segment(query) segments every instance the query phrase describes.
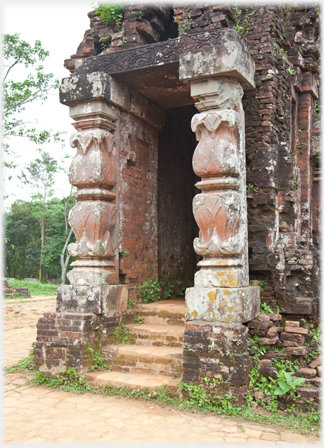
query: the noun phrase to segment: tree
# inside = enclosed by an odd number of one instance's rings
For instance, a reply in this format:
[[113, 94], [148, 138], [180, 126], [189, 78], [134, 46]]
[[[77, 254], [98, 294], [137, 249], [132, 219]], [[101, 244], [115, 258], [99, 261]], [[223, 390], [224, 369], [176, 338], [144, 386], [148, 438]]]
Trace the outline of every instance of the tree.
[[53, 210], [48, 208], [48, 203], [47, 205], [48, 198], [53, 196], [53, 188], [55, 180], [55, 174], [59, 169], [57, 161], [46, 152], [39, 150], [42, 158], [37, 158], [25, 167], [18, 178], [22, 183], [31, 187], [36, 193], [32, 195], [32, 204], [34, 216], [39, 219], [41, 230], [41, 250], [40, 257], [39, 280], [41, 283], [42, 275], [43, 256], [45, 237], [45, 216]]
[[[9, 137], [26, 137], [32, 142], [39, 144], [54, 142], [64, 143], [61, 138], [62, 132], [54, 132], [50, 130], [37, 131], [35, 127], [28, 126], [37, 122], [27, 122], [16, 117], [25, 110], [26, 104], [38, 101], [42, 104], [47, 98], [50, 91], [59, 88], [59, 79], [55, 78], [54, 74], [45, 74], [43, 65], [36, 65], [44, 60], [50, 53], [43, 49], [40, 41], [35, 41], [34, 48], [28, 43], [20, 39], [20, 34], [11, 35], [7, 34], [3, 35], [3, 55], [6, 62], [5, 65], [4, 76], [2, 84], [3, 90], [2, 102], [3, 120], [3, 138], [4, 142], [3, 147], [4, 151], [12, 156], [13, 152], [10, 148], [8, 141]], [[13, 74], [13, 69], [20, 65], [24, 65], [26, 69], [32, 67], [33, 73], [29, 73], [24, 81], [15, 81], [9, 77]], [[15, 166], [12, 160], [6, 160], [5, 165], [8, 169]]]
[[28, 202], [17, 200], [11, 207], [10, 211], [4, 214], [5, 255], [4, 259], [5, 263], [5, 276], [17, 278], [34, 277], [36, 271], [35, 266], [39, 265], [39, 255], [40, 251], [39, 238], [40, 228], [39, 221], [33, 215], [32, 208]]
[[[39, 275], [40, 257], [41, 252], [40, 225], [40, 221], [39, 217], [35, 216], [35, 205], [34, 201], [25, 201], [17, 200], [11, 207], [10, 211], [6, 212], [4, 218], [5, 250], [5, 275], [9, 277], [13, 277], [21, 279], [27, 277], [34, 277]], [[60, 278], [61, 274], [61, 259], [62, 249], [67, 243], [67, 235], [71, 242], [75, 242], [75, 238], [74, 234], [69, 235], [71, 231], [67, 222], [67, 228], [65, 218], [74, 204], [70, 196], [62, 199], [52, 198], [46, 202], [46, 215], [44, 218], [44, 229], [45, 227], [42, 273], [42, 281], [51, 278]], [[70, 267], [70, 257], [66, 258], [65, 274]]]
[[68, 266], [70, 259], [70, 255], [67, 249], [70, 240], [73, 234], [72, 228], [70, 228], [68, 221], [68, 214], [70, 209], [71, 209], [75, 202], [72, 195], [74, 187], [72, 185], [69, 197], [63, 200], [64, 204], [64, 210], [63, 215], [64, 213], [65, 229], [65, 237], [66, 237], [62, 251], [60, 255], [61, 272], [61, 276], [62, 284], [65, 285], [66, 283], [66, 275]]

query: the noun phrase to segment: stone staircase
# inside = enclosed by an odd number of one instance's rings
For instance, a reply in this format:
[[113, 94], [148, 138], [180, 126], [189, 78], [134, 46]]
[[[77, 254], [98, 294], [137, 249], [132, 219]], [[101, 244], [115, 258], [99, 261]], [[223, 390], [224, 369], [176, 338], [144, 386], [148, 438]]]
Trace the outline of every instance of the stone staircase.
[[[110, 370], [88, 373], [86, 374], [88, 381], [100, 386], [109, 383], [116, 386], [126, 386], [155, 389], [164, 385], [173, 388], [177, 388], [182, 369], [182, 360], [185, 305], [184, 299], [168, 300], [146, 304], [136, 305], [136, 313], [131, 316], [131, 323], [123, 322], [130, 330], [131, 340], [136, 343], [124, 344], [112, 344], [103, 348], [102, 354]], [[134, 323], [135, 319], [144, 321], [144, 323]]]

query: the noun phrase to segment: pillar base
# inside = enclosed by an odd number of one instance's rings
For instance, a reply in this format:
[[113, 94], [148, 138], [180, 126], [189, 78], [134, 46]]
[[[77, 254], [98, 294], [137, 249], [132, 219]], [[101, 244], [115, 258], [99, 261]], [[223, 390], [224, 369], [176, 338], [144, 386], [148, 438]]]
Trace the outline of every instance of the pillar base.
[[258, 286], [248, 286], [237, 288], [228, 288], [214, 287], [210, 288], [202, 287], [197, 287], [187, 288], [185, 299], [186, 304], [185, 311], [185, 321], [196, 321], [221, 322], [225, 323], [234, 322], [240, 323], [247, 322], [257, 317], [260, 312], [260, 291]]
[[88, 313], [99, 314], [114, 315], [127, 309], [128, 299], [128, 287], [124, 285], [110, 285], [102, 284], [100, 285], [86, 286], [66, 285], [60, 286], [57, 291], [56, 308], [56, 312]]
[[50, 313], [46, 312], [39, 320], [37, 324], [37, 341], [33, 343], [34, 355], [33, 361], [35, 369], [45, 374], [55, 375], [71, 367], [75, 368], [79, 371], [83, 371], [92, 364], [92, 353], [87, 349], [91, 346], [94, 352], [98, 349], [100, 336], [98, 330], [100, 326], [100, 317], [93, 314], [85, 313]]
[[249, 373], [252, 367], [252, 361], [248, 351], [248, 329], [245, 325], [238, 323], [229, 323], [213, 322], [196, 321], [192, 322], [186, 322], [183, 341], [184, 341], [183, 362], [183, 381], [187, 383], [191, 382], [207, 389], [212, 388], [213, 392], [218, 396], [223, 396], [227, 394], [233, 394], [233, 404], [240, 405], [244, 404], [246, 394], [248, 390], [249, 378]]

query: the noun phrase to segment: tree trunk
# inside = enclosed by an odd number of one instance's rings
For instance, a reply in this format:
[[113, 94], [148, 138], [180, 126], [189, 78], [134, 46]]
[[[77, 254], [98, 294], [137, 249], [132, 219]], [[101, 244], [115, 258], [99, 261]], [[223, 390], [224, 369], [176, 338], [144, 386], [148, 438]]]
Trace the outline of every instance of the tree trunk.
[[68, 243], [72, 234], [72, 229], [70, 229], [69, 233], [66, 239], [64, 246], [60, 255], [61, 271], [62, 286], [66, 284], [66, 274], [68, 263], [70, 258], [70, 254], [69, 256], [68, 252], [64, 260], [64, 258]]
[[44, 238], [44, 216], [41, 216], [40, 222], [41, 226], [41, 246], [40, 263], [39, 278], [39, 282], [41, 282], [42, 276], [42, 270], [43, 256]]

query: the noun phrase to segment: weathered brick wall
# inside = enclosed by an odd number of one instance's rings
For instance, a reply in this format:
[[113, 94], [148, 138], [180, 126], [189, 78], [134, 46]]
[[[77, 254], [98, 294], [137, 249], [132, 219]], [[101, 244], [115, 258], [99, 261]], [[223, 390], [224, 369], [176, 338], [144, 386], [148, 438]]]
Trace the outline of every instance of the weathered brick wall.
[[234, 25], [232, 8], [229, 4], [218, 4], [192, 3], [189, 5], [185, 3], [180, 5], [178, 3], [174, 5], [174, 19], [178, 26], [178, 32], [179, 36], [186, 34], [194, 33], [226, 27], [231, 27]]
[[[248, 336], [253, 338], [257, 337], [257, 342], [264, 350], [264, 354], [260, 354], [257, 348], [249, 347], [249, 356], [257, 356], [260, 358], [254, 364], [259, 366], [258, 373], [266, 377], [278, 378], [278, 371], [273, 364], [276, 360], [289, 360], [298, 364], [298, 368], [292, 378], [301, 377], [306, 379], [302, 387], [297, 388], [298, 397], [278, 397], [281, 402], [281, 408], [285, 408], [288, 400], [288, 404], [296, 403], [300, 406], [307, 405], [310, 400], [314, 400], [315, 406], [319, 406], [321, 379], [321, 361], [319, 357], [309, 356], [311, 352], [318, 352], [319, 348], [319, 343], [310, 332], [310, 328], [306, 323], [305, 319], [291, 321], [279, 314], [275, 314], [263, 313], [248, 323], [249, 332]], [[267, 398], [264, 393], [257, 392], [253, 394], [256, 399], [264, 400]]]
[[[316, 112], [319, 82], [319, 7], [311, 4], [301, 5], [276, 4], [272, 5], [177, 4], [173, 7], [157, 5], [127, 5], [125, 9], [123, 33], [105, 41], [107, 46], [103, 51], [114, 51], [186, 34], [201, 32], [224, 27], [233, 27], [239, 32], [256, 64], [256, 88], [245, 93], [243, 100], [246, 117], [247, 194], [248, 201], [250, 278], [262, 281], [269, 289], [262, 299], [269, 305], [279, 307], [281, 312], [301, 317], [309, 314], [314, 319], [318, 317], [319, 275], [320, 212], [319, 203], [319, 156], [320, 152], [318, 119]], [[90, 12], [91, 31], [87, 31], [76, 55], [66, 62], [66, 66], [73, 72], [73, 59], [97, 54], [100, 36], [112, 33], [96, 14]], [[122, 262], [122, 275], [126, 274], [126, 268], [135, 269], [125, 258]], [[171, 207], [169, 212], [170, 223], [175, 220]], [[138, 280], [143, 278], [144, 270], [140, 268]], [[136, 284], [135, 275], [132, 284]]]
[[155, 279], [158, 275], [158, 131], [144, 121], [126, 112], [120, 111], [120, 157], [119, 168], [120, 172], [119, 187], [119, 208], [120, 212], [119, 237], [120, 245], [119, 249], [120, 255], [120, 282], [129, 284], [129, 299], [136, 299], [135, 286], [148, 279]]
[[37, 324], [37, 340], [33, 344], [33, 362], [35, 369], [44, 373], [56, 375], [57, 373], [73, 367], [80, 371], [86, 371], [93, 363], [93, 353], [101, 349], [101, 347], [113, 341], [113, 334], [116, 328], [120, 325], [122, 317], [122, 313], [117, 313], [113, 316], [104, 314], [76, 313], [44, 313], [44, 317], [40, 318]]
[[[198, 384], [203, 387], [211, 387], [222, 392], [233, 393], [239, 405], [242, 403], [247, 390], [249, 372], [253, 364], [252, 358], [248, 351], [249, 344], [248, 337], [248, 329], [244, 324], [236, 323], [205, 322], [195, 321], [186, 323], [183, 340], [184, 345], [183, 356], [183, 381]], [[211, 379], [211, 385], [208, 384], [208, 379]]]
[[315, 113], [318, 79], [318, 64], [319, 8], [315, 5], [300, 6], [280, 5], [257, 6], [253, 5], [208, 6], [201, 4], [192, 4], [188, 6], [175, 6], [175, 18], [178, 23], [179, 35], [211, 29], [217, 27], [235, 27], [242, 37], [256, 65], [256, 88], [245, 93], [243, 100], [246, 118], [247, 186], [249, 230], [249, 260], [251, 277], [262, 280], [273, 290], [264, 297], [266, 304], [279, 306], [282, 312], [296, 315], [311, 315], [315, 318], [318, 311], [317, 298], [319, 294], [318, 285], [319, 212], [318, 129], [315, 120]]
[[98, 340], [99, 316], [94, 314], [44, 313], [44, 317], [40, 318], [37, 324], [37, 341], [33, 343], [34, 355], [33, 362], [36, 369], [44, 373], [49, 372], [53, 374], [71, 367], [84, 368], [91, 365], [91, 355], [87, 348], [91, 346], [95, 351], [98, 346]]
[[149, 5], [144, 3], [133, 5], [125, 5], [124, 14], [124, 19], [121, 27], [116, 27], [114, 23], [110, 24], [104, 24], [99, 15], [94, 11], [89, 12], [88, 16], [90, 20], [90, 29], [85, 32], [83, 39], [78, 48], [76, 54], [65, 60], [64, 65], [73, 74], [75, 70], [74, 61], [81, 58], [92, 56], [102, 53], [114, 52], [171, 38], [177, 37], [177, 26], [173, 19], [173, 8], [166, 5], [157, 4], [153, 3]]

